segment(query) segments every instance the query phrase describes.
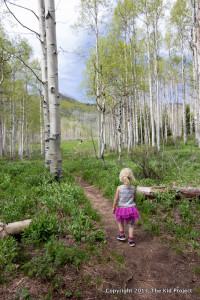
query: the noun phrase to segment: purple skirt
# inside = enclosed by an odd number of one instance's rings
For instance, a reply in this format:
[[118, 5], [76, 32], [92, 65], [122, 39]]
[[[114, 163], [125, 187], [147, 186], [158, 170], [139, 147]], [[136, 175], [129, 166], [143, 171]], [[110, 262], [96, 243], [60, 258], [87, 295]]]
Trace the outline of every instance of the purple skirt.
[[115, 216], [116, 220], [120, 222], [120, 223], [124, 223], [124, 222], [128, 223], [133, 222], [135, 223], [137, 221], [141, 218], [139, 214], [138, 210], [136, 206], [132, 206], [134, 207], [118, 207], [115, 212]]

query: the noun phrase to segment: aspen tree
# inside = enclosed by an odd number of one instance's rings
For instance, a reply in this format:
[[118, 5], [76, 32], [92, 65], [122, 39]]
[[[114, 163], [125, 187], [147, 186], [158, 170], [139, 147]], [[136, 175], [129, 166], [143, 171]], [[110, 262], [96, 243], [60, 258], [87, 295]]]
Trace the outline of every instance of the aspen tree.
[[150, 9], [148, 4], [146, 0], [144, 3], [144, 9], [146, 28], [146, 34], [147, 52], [148, 69], [149, 83], [149, 96], [150, 106], [151, 124], [152, 143], [152, 147], [155, 147], [155, 128], [154, 119], [153, 100], [153, 89], [152, 91], [153, 85], [152, 79], [151, 62], [150, 43], [150, 31], [149, 33], [150, 20], [149, 9]]
[[46, 32], [47, 52], [47, 56], [48, 90], [49, 108], [50, 116], [50, 137], [49, 148], [50, 168], [50, 172], [54, 174], [59, 178], [62, 177], [62, 163], [60, 147], [61, 136], [60, 117], [60, 107], [58, 85], [58, 72], [57, 51], [56, 32], [55, 11], [55, 7], [54, 0], [45, 0], [45, 18]]
[[105, 127], [103, 123], [105, 119], [104, 112], [105, 114], [105, 99], [102, 90], [100, 79], [101, 67], [99, 61], [99, 25], [102, 18], [100, 15], [100, 9], [105, 8], [108, 4], [108, 0], [81, 0], [80, 17], [80, 21], [77, 26], [85, 27], [89, 27], [89, 29], [93, 30], [95, 34], [95, 60], [94, 64], [95, 72], [95, 81], [96, 85], [95, 92], [95, 98], [97, 107], [98, 115], [99, 128], [98, 137], [98, 156], [103, 159], [104, 148], [105, 148], [104, 134], [102, 131]]
[[118, 161], [121, 165], [122, 153], [122, 144], [121, 146], [122, 140], [122, 102], [120, 96], [118, 99], [118, 123], [117, 127], [118, 131]]
[[188, 22], [187, 16], [188, 12], [188, 9], [186, 0], [177, 0], [175, 4], [173, 6], [171, 12], [171, 17], [170, 19], [172, 24], [177, 28], [179, 41], [180, 41], [181, 61], [181, 77], [182, 93], [183, 113], [183, 132], [184, 144], [187, 144], [187, 137], [186, 116], [186, 109], [185, 88], [185, 65], [184, 44], [184, 36]]
[[199, 105], [200, 107], [200, 0], [198, 0], [197, 13], [197, 41], [196, 45], [197, 49], [197, 66], [196, 66], [198, 71], [196, 72], [196, 76], [198, 80], [197, 92], [196, 107], [196, 129], [197, 135], [196, 133], [197, 142], [200, 149], [200, 115], [199, 117], [200, 112], [199, 109], [200, 111]]
[[153, 23], [154, 43], [154, 69], [155, 85], [156, 105], [156, 124], [157, 148], [159, 152], [160, 150], [160, 122], [159, 103], [159, 88], [158, 69], [158, 23], [159, 19], [163, 16], [162, 13], [162, 1], [158, 0], [160, 1], [155, 0], [157, 1], [153, 1], [154, 11]]
[[44, 123], [44, 129], [45, 149], [45, 161], [46, 167], [49, 167], [50, 162], [49, 153], [49, 145], [50, 129], [49, 108], [48, 89], [48, 85], [47, 64], [47, 47], [46, 36], [45, 15], [45, 1], [43, 0], [38, 0], [38, 5], [39, 25], [40, 36], [41, 54], [41, 61], [42, 81], [43, 102]]

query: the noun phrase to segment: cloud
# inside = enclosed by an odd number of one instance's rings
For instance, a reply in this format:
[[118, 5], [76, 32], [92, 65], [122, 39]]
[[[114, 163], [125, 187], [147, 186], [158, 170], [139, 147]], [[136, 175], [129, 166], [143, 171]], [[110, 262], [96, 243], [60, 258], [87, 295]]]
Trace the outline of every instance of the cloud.
[[[78, 4], [80, 0], [67, 1], [65, 0], [55, 0], [56, 16], [56, 22], [57, 44], [59, 54], [58, 57], [59, 86], [60, 92], [69, 94], [78, 100], [80, 99], [82, 94], [79, 88], [82, 78], [83, 63], [84, 59], [79, 57], [77, 54], [73, 54], [81, 44], [89, 45], [89, 41], [87, 41], [87, 35], [85, 31], [81, 30], [75, 34], [71, 26], [74, 24], [78, 16]], [[15, 19], [12, 17], [13, 26], [6, 20], [5, 26], [6, 30], [11, 37], [13, 37], [17, 34], [26, 38], [34, 50], [33, 57], [40, 59], [41, 52], [40, 43], [35, 34], [30, 34], [30, 32], [17, 23]], [[8, 5], [18, 19], [26, 26], [39, 33], [39, 26], [38, 21], [34, 14], [26, 10], [10, 5]], [[14, 3], [32, 9], [38, 15], [38, 5], [36, 0], [19, 0]], [[61, 48], [66, 51], [67, 52], [62, 52]]]

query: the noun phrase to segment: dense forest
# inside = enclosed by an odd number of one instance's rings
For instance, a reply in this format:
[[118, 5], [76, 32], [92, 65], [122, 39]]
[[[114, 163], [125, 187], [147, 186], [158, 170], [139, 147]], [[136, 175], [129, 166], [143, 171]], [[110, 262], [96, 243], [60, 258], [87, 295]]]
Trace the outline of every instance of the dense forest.
[[[199, 135], [198, 131], [199, 125], [199, 49], [198, 2], [181, 0], [177, 1], [118, 1], [105, 30], [107, 34], [99, 35], [100, 24], [103, 18], [102, 13], [102, 6], [106, 5], [105, 1], [89, 1], [87, 6], [82, 5], [82, 22], [95, 28], [96, 42], [94, 48], [90, 50], [90, 57], [87, 62], [85, 86], [87, 87], [88, 95], [96, 99], [100, 122], [99, 141], [102, 145], [99, 155], [103, 155], [106, 143], [105, 130], [107, 133], [107, 138], [110, 148], [119, 152], [119, 159], [123, 148], [127, 148], [130, 153], [130, 147], [142, 144], [148, 144], [160, 150], [160, 145], [171, 135], [174, 141], [179, 137], [183, 137], [184, 143], [187, 144], [187, 135], [195, 133], [196, 142], [199, 146]], [[90, 17], [86, 20], [87, 13]]]
[[[93, 100], [97, 107], [98, 119], [97, 123], [99, 140], [99, 157], [102, 157], [107, 144], [110, 150], [118, 152], [120, 161], [123, 148], [130, 152], [130, 147], [145, 143], [160, 150], [160, 145], [171, 136], [175, 141], [178, 137], [182, 137], [186, 145], [188, 134], [195, 134], [196, 145], [199, 145], [199, 69], [198, 65], [199, 49], [198, 37], [199, 33], [198, 20], [198, 2], [182, 0], [176, 1], [127, 1], [116, 1], [113, 6], [107, 1], [80, 1], [80, 13], [77, 28], [84, 26], [94, 37], [95, 44], [89, 51], [89, 58], [86, 62], [85, 77], [83, 85], [89, 100]], [[0, 155], [5, 155], [9, 150], [11, 158], [16, 153], [16, 141], [18, 141], [18, 152], [21, 157], [31, 151], [32, 141], [36, 141], [36, 135], [40, 134], [41, 140], [48, 140], [45, 136], [47, 122], [44, 117], [48, 114], [42, 112], [45, 108], [45, 95], [42, 91], [41, 69], [38, 61], [32, 60], [32, 50], [27, 41], [19, 38], [12, 41], [5, 33], [1, 26], [1, 122]], [[41, 142], [41, 153], [44, 153], [44, 146]], [[106, 17], [108, 10], [110, 15]], [[33, 124], [37, 123], [37, 129]], [[41, 41], [43, 35], [40, 33]]]

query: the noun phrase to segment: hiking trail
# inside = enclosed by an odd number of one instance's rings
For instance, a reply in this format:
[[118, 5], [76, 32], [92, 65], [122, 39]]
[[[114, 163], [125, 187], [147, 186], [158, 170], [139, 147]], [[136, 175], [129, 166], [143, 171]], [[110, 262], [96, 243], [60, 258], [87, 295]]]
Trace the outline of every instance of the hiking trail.
[[[163, 299], [172, 300], [176, 299], [185, 300], [194, 300], [199, 299], [199, 295], [195, 294], [195, 290], [199, 287], [198, 277], [194, 272], [194, 267], [197, 258], [193, 255], [188, 257], [184, 254], [177, 254], [164, 243], [160, 241], [159, 237], [150, 234], [142, 230], [141, 226], [135, 226], [134, 237], [136, 243], [136, 247], [130, 247], [127, 242], [119, 242], [116, 238], [118, 234], [118, 228], [112, 210], [112, 202], [105, 198], [100, 190], [94, 186], [90, 185], [87, 181], [79, 177], [76, 177], [76, 181], [83, 189], [87, 197], [91, 202], [94, 209], [98, 211], [102, 218], [102, 222], [104, 227], [107, 241], [106, 245], [110, 248], [116, 251], [122, 255], [127, 263], [129, 270], [127, 269], [126, 285], [120, 287], [120, 281], [118, 286], [108, 286], [108, 291], [105, 287], [105, 297], [109, 294], [110, 289], [115, 289], [119, 291], [120, 289], [130, 289], [124, 296], [120, 291], [121, 299], [134, 299], [138, 300], [143, 299], [152, 300]], [[115, 296], [110, 294], [110, 299], [119, 299], [119, 295]], [[125, 233], [127, 238], [128, 230], [128, 226], [125, 226]]]

